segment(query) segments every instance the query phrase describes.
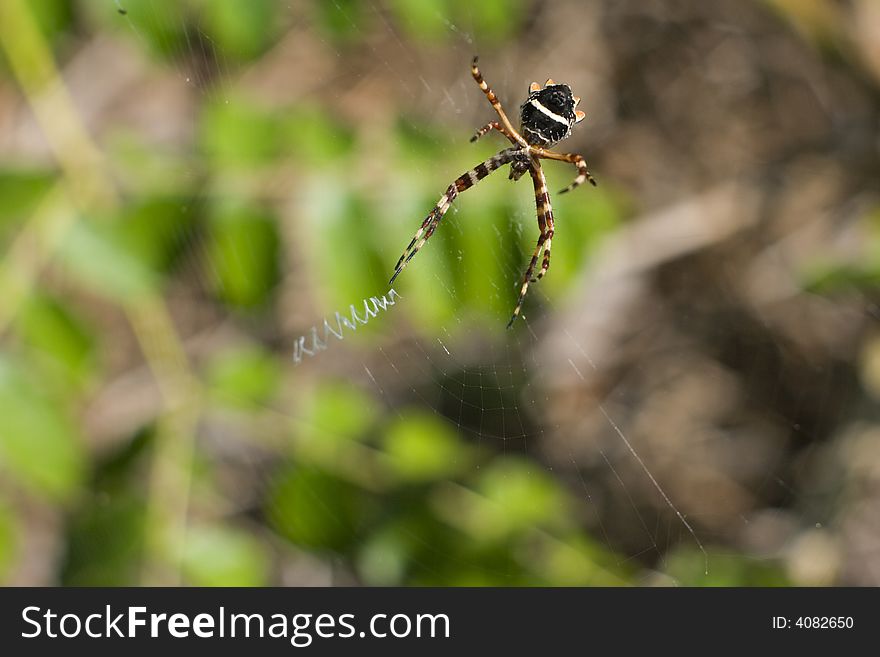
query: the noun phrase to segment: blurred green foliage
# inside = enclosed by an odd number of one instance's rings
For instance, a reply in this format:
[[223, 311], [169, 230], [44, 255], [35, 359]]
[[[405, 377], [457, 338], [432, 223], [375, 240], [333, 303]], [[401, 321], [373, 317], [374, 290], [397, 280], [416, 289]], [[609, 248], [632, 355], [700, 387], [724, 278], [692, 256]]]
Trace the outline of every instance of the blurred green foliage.
[[805, 289], [818, 294], [833, 294], [847, 291], [854, 292], [862, 291], [870, 292], [880, 286], [880, 208], [873, 207], [866, 214], [861, 223], [865, 228], [865, 238], [861, 247], [864, 256], [855, 261], [838, 262], [826, 259], [811, 262], [808, 270], [801, 273], [801, 284]]
[[748, 586], [770, 587], [789, 586], [792, 584], [774, 561], [764, 561], [730, 553], [710, 552], [708, 557], [711, 568], [706, 573], [705, 560], [693, 547], [682, 547], [671, 552], [666, 559], [665, 573], [684, 586], [702, 586], [725, 587]]
[[13, 567], [17, 560], [16, 549], [16, 531], [14, 514], [5, 503], [0, 503], [0, 581], [6, 581], [10, 574]]
[[73, 392], [84, 390], [94, 377], [97, 365], [96, 339], [91, 328], [87, 326], [57, 298], [43, 293], [35, 293], [26, 303], [18, 318], [17, 330], [23, 345], [27, 350], [31, 364], [53, 380], [54, 387]]
[[186, 540], [183, 550], [183, 569], [187, 580], [196, 586], [259, 586], [268, 584], [269, 564], [268, 554], [264, 545], [247, 531], [225, 527], [196, 527], [188, 528]]
[[281, 366], [276, 358], [259, 347], [252, 346], [243, 348], [225, 350], [213, 357], [206, 367], [205, 379], [209, 389], [219, 402], [247, 408], [258, 408], [270, 402], [278, 387], [282, 375]]
[[215, 289], [222, 299], [232, 305], [246, 308], [259, 306], [266, 303], [278, 280], [279, 270], [277, 222], [267, 209], [244, 204], [226, 203], [212, 210], [207, 248], [215, 278]]
[[0, 198], [4, 199], [0, 207], [0, 237], [4, 237], [4, 244], [14, 234], [14, 230], [19, 226], [25, 216], [32, 212], [39, 201], [51, 188], [53, 180], [51, 173], [25, 169], [4, 168], [0, 173]]
[[[403, 410], [397, 418], [383, 418], [374, 399], [338, 382], [318, 388], [305, 406], [309, 409], [289, 462], [274, 475], [264, 512], [278, 532], [293, 543], [306, 549], [345, 555], [358, 566], [358, 573], [369, 584], [411, 583], [416, 584], [624, 584], [625, 572], [606, 551], [583, 539], [569, 517], [568, 506], [573, 503], [559, 484], [534, 464], [515, 457], [498, 457], [467, 444], [446, 422], [418, 410]], [[535, 552], [546, 551], [556, 565], [548, 569], [544, 560], [531, 561]]]
[[86, 462], [76, 424], [70, 416], [64, 400], [55, 398], [45, 392], [39, 380], [24, 369], [22, 363], [0, 357], [0, 454], [4, 471], [18, 482], [37, 493], [60, 500], [66, 498], [80, 486], [86, 466]]

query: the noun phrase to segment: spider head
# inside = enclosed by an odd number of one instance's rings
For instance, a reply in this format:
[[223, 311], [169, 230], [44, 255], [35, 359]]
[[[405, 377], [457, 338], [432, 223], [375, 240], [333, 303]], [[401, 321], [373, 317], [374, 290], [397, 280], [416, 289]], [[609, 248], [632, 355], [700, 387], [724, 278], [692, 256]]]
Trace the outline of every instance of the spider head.
[[521, 134], [530, 144], [543, 147], [549, 147], [570, 136], [573, 125], [584, 118], [584, 113], [575, 109], [581, 99], [572, 95], [571, 89], [567, 84], [555, 83], [552, 79], [548, 79], [543, 87], [533, 82], [528, 97], [521, 107]]
[[530, 156], [523, 154], [521, 154], [514, 157], [511, 163], [509, 175], [509, 179], [515, 181], [519, 180], [520, 177], [530, 169]]

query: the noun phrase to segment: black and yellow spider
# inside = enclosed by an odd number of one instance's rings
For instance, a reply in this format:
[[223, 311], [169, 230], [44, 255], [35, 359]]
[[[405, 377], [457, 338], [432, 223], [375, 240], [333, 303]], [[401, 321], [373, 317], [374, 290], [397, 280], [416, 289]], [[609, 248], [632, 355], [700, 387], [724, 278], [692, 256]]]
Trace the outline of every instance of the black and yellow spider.
[[[545, 158], [572, 163], [578, 168], [578, 174], [574, 181], [559, 193], [565, 193], [577, 187], [587, 180], [596, 185], [581, 155], [552, 152], [549, 148], [570, 135], [573, 125], [584, 119], [584, 113], [576, 109], [581, 98], [573, 96], [569, 86], [548, 79], [543, 87], [536, 82], [530, 84], [528, 97], [520, 108], [521, 126], [519, 133], [514, 129], [495, 94], [482, 77], [475, 57], [472, 63], [472, 75], [502, 121], [486, 123], [471, 139], [472, 143], [493, 129], [505, 135], [514, 147], [505, 149], [463, 174], [452, 183], [422, 223], [398, 261], [389, 284], [393, 282], [434, 232], [453, 201], [458, 195], [505, 164], [511, 164], [509, 179], [517, 181], [527, 170], [533, 181], [540, 234], [530, 263], [525, 272], [517, 304], [507, 327], [511, 326], [519, 314], [530, 282], [540, 280], [549, 269], [551, 242], [554, 232], [554, 223], [550, 199], [540, 159]], [[542, 266], [536, 277], [532, 277], [543, 248]]]

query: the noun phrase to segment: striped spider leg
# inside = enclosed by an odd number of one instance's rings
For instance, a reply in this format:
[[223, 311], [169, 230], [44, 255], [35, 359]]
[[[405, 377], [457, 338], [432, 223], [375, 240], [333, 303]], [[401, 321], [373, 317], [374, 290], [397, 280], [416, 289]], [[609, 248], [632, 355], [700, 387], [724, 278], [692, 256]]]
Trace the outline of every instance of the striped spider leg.
[[[418, 229], [396, 264], [390, 285], [432, 235], [455, 198], [501, 166], [511, 164], [509, 178], [515, 181], [528, 171], [533, 181], [535, 193], [537, 220], [540, 233], [529, 265], [524, 274], [516, 307], [507, 326], [510, 328], [520, 313], [530, 283], [540, 280], [549, 269], [551, 243], [554, 232], [554, 222], [550, 199], [540, 159], [550, 159], [571, 163], [577, 168], [578, 173], [573, 182], [559, 193], [569, 192], [587, 181], [595, 186], [596, 182], [590, 173], [582, 156], [575, 154], [554, 152], [549, 148], [569, 136], [574, 125], [584, 119], [585, 114], [576, 108], [581, 99], [573, 95], [569, 86], [548, 79], [543, 86], [534, 81], [529, 88], [529, 95], [520, 108], [520, 131], [514, 128], [496, 95], [483, 78], [474, 56], [471, 69], [472, 76], [501, 120], [492, 121], [480, 128], [470, 140], [474, 142], [492, 130], [502, 133], [512, 145], [462, 175], [451, 184]], [[543, 260], [536, 276], [534, 272], [543, 251]]]
[[478, 66], [478, 57], [475, 56], [472, 61], [471, 72], [474, 79], [480, 88], [484, 93], [501, 120], [501, 126], [496, 123], [490, 123], [489, 126], [495, 127], [502, 132], [512, 141], [527, 149], [529, 144], [513, 127], [494, 91], [490, 88], [483, 78]]
[[[529, 171], [534, 186], [537, 218], [540, 233], [532, 257], [523, 277], [520, 291], [516, 306], [506, 328], [511, 327], [519, 315], [530, 283], [539, 281], [546, 273], [550, 264], [551, 243], [554, 232], [554, 222], [551, 203], [545, 177], [538, 158], [534, 158]], [[543, 259], [541, 268], [537, 275], [533, 278], [534, 271], [541, 253], [543, 248]]]
[[575, 179], [570, 185], [559, 192], [561, 194], [571, 191], [588, 180], [593, 187], [597, 186], [597, 182], [588, 169], [584, 158], [579, 154], [557, 153], [546, 149], [532, 148], [533, 152], [535, 152], [538, 157], [571, 163], [578, 169], [578, 174]]
[[470, 142], [473, 143], [489, 132], [494, 129], [505, 135], [511, 142], [515, 146], [519, 145], [515, 138], [507, 133], [505, 128], [497, 121], [492, 121], [482, 127], [471, 137]]
[[453, 201], [460, 193], [468, 189], [500, 167], [510, 162], [519, 150], [510, 148], [502, 151], [486, 160], [460, 176], [450, 185], [424, 220], [416, 232], [396, 264], [394, 273], [389, 282], [391, 286], [397, 277], [428, 240], [434, 232]]

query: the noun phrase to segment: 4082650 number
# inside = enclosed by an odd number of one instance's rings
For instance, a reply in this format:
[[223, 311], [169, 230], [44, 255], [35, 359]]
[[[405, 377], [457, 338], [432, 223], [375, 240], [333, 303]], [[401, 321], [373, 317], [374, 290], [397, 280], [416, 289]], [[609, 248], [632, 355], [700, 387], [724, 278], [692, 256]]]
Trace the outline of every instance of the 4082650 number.
[[806, 629], [851, 629], [854, 624], [853, 618], [841, 616], [834, 617], [816, 616], [813, 617], [808, 616], [799, 618], [794, 622], [795, 627]]

